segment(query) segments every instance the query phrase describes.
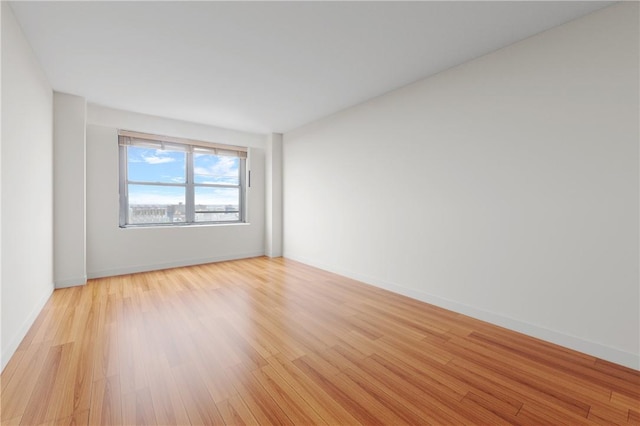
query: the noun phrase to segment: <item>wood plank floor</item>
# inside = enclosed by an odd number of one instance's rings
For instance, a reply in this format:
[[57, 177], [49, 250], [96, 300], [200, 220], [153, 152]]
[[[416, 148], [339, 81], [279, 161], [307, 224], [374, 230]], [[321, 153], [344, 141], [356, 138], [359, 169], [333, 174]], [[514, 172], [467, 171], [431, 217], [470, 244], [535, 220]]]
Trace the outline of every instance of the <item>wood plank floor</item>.
[[92, 280], [86, 286], [56, 290], [1, 376], [1, 419], [3, 425], [86, 424], [132, 425], [137, 424], [185, 425], [190, 424], [327, 424], [331, 425], [376, 424], [640, 424], [640, 372], [632, 370], [297, 263], [282, 259], [257, 258], [244, 260]]

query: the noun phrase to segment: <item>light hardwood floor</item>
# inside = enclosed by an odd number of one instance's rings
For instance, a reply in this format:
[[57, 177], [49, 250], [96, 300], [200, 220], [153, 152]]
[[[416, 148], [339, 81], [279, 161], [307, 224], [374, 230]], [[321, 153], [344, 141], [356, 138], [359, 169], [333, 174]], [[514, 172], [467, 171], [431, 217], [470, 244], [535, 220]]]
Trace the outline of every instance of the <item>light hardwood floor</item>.
[[135, 424], [327, 424], [331, 425], [420, 424], [640, 424], [640, 376], [639, 372], [525, 336], [288, 260], [258, 258], [93, 280], [87, 286], [56, 290], [1, 376], [1, 419], [3, 425], [76, 424], [130, 425]]

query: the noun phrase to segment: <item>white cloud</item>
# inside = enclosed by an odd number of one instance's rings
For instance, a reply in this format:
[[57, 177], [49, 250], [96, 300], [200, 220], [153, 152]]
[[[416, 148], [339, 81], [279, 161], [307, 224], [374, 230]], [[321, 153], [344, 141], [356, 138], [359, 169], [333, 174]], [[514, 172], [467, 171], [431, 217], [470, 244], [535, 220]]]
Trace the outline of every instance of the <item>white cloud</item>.
[[143, 156], [144, 163], [145, 162], [149, 164], [160, 164], [167, 163], [175, 161], [175, 159], [170, 157], [152, 156]]
[[227, 177], [233, 177], [238, 175], [238, 162], [236, 157], [221, 156], [216, 163], [210, 166], [206, 167], [201, 166], [193, 168], [196, 175], [218, 177], [222, 176]]
[[129, 156], [129, 162], [143, 162], [154, 165], [157, 164], [161, 164], [173, 162], [177, 160], [176, 156], [169, 152], [161, 150], [152, 150], [146, 149], [137, 151], [138, 157], [137, 159], [132, 155]]

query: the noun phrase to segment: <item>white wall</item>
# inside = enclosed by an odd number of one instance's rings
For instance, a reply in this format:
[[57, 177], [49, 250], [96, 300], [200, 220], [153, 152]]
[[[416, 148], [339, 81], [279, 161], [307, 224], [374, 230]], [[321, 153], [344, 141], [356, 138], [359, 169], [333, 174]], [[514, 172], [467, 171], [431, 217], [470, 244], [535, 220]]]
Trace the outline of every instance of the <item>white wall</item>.
[[265, 188], [266, 192], [265, 199], [265, 237], [266, 241], [265, 254], [271, 257], [278, 257], [282, 256], [282, 162], [282, 145], [283, 141], [282, 134], [274, 134], [269, 135], [266, 140], [265, 179]]
[[24, 37], [7, 2], [2, 2], [2, 138], [1, 153], [2, 231], [1, 250], [2, 318], [1, 363], [4, 367], [53, 291], [52, 188], [52, 90], [28, 43]]
[[85, 244], [86, 223], [85, 218], [85, 144], [86, 122], [86, 101], [82, 97], [56, 92], [54, 96], [54, 196], [54, 279], [56, 288], [60, 288], [85, 284], [87, 277], [86, 273]]
[[[89, 104], [87, 114], [87, 272], [89, 278], [171, 267], [263, 255], [265, 243], [264, 226], [264, 136], [110, 109]], [[179, 227], [119, 228], [118, 165], [118, 151], [117, 128], [250, 147], [248, 166], [251, 171], [251, 186], [248, 190], [248, 224], [213, 225]]]
[[[2, 237], [2, 187], [1, 183], [2, 161], [2, 118], [3, 120], [2, 111], [2, 103], [0, 100], [0, 372], [2, 371], [6, 363], [3, 349], [2, 338], [2, 243], [1, 245]], [[2, 66], [0, 66], [0, 99], [2, 92]], [[0, 31], [0, 53], [2, 46], [2, 31]], [[2, 13], [3, 7], [0, 7], [0, 25], [2, 21]]]
[[638, 3], [624, 3], [613, 6], [304, 127], [284, 134], [284, 255], [289, 257], [623, 364], [639, 369], [639, 207]]

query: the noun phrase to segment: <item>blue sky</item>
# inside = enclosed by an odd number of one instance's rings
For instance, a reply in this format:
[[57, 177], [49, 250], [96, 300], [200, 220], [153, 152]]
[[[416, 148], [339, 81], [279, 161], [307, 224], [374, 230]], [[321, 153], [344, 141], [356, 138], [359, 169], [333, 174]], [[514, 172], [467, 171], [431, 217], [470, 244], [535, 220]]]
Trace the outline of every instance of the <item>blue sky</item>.
[[[170, 183], [184, 183], [186, 172], [186, 152], [153, 149], [129, 146], [128, 151], [128, 177], [130, 181]], [[217, 183], [238, 184], [239, 178], [239, 161], [237, 157], [218, 156], [207, 154], [194, 154], [194, 175], [195, 183]], [[185, 200], [184, 187], [149, 186], [145, 185], [129, 185], [129, 204], [177, 204]], [[206, 204], [210, 205], [227, 204], [238, 205], [238, 189], [225, 188], [196, 187], [195, 200], [196, 204]]]

